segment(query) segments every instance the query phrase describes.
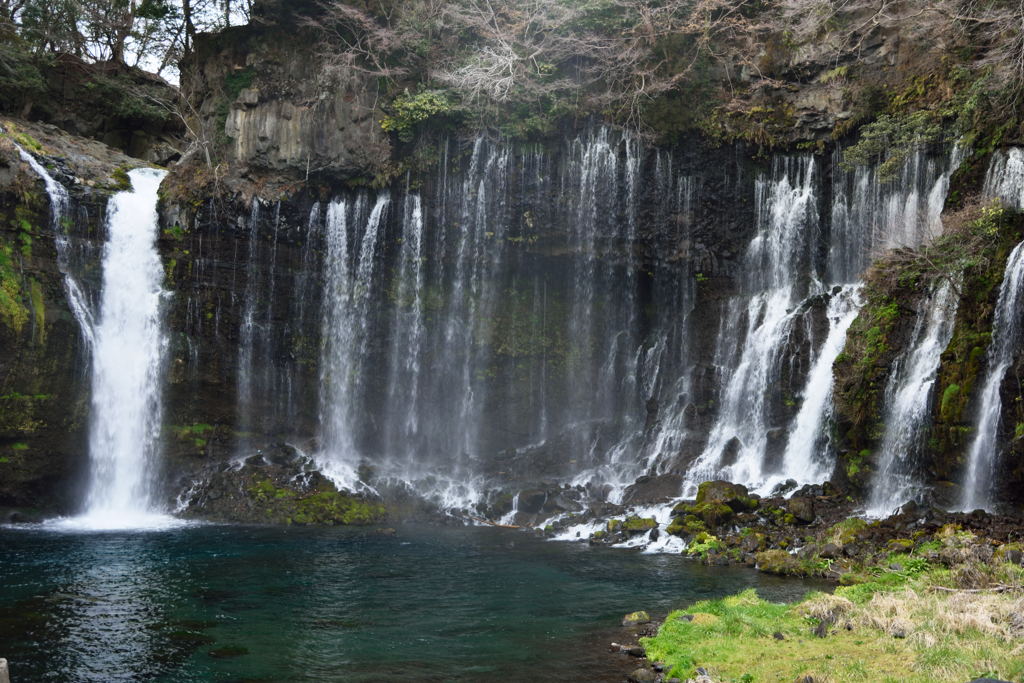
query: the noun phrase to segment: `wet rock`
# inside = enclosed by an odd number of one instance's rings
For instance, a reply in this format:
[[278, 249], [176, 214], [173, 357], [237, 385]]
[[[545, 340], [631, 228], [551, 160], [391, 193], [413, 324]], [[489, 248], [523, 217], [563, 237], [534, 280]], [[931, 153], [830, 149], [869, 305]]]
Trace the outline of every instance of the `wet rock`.
[[666, 474], [657, 476], [642, 476], [633, 484], [626, 488], [622, 504], [629, 505], [645, 505], [663, 502], [678, 497], [682, 486], [682, 477], [677, 474]]
[[897, 510], [896, 515], [903, 517], [916, 517], [922, 514], [925, 511], [917, 501], [911, 500], [905, 503]]
[[740, 542], [740, 548], [747, 553], [754, 553], [764, 549], [766, 542], [766, 538], [764, 534], [757, 532], [752, 532], [744, 535]]
[[841, 548], [834, 543], [824, 543], [819, 550], [819, 556], [825, 559], [837, 559], [841, 553]]
[[649, 615], [646, 611], [640, 610], [628, 614], [624, 616], [622, 623], [623, 626], [635, 626], [649, 623], [651, 620]]
[[548, 496], [546, 491], [538, 489], [521, 491], [519, 495], [518, 506], [518, 511], [527, 514], [535, 514], [540, 513]]
[[652, 518], [643, 518], [632, 516], [623, 520], [615, 519], [609, 520], [607, 524], [607, 530], [610, 535], [619, 534], [624, 534], [628, 536], [634, 536], [642, 533], [646, 533], [657, 528], [657, 521]]
[[770, 496], [773, 497], [782, 497], [798, 488], [798, 482], [793, 479], [789, 479], [778, 485], [771, 491]]
[[[720, 526], [730, 520], [734, 514], [733, 508], [723, 502], [706, 501], [698, 503], [678, 505], [673, 510], [673, 514], [682, 514], [682, 525], [692, 527], [691, 531], [696, 532], [700, 528], [692, 524], [687, 525], [686, 520], [690, 519], [701, 522], [706, 528], [712, 528]], [[670, 528], [669, 533], [676, 533]]]
[[630, 673], [627, 680], [631, 683], [655, 683], [661, 678], [654, 670], [647, 668], [639, 668]]
[[734, 512], [741, 512], [756, 509], [759, 503], [758, 499], [751, 496], [745, 486], [724, 481], [711, 481], [700, 484], [695, 502], [698, 505], [706, 503], [711, 503], [728, 505]]
[[790, 514], [792, 514], [797, 521], [807, 524], [813, 523], [816, 518], [814, 503], [812, 499], [808, 497], [794, 497], [788, 501], [786, 507]]

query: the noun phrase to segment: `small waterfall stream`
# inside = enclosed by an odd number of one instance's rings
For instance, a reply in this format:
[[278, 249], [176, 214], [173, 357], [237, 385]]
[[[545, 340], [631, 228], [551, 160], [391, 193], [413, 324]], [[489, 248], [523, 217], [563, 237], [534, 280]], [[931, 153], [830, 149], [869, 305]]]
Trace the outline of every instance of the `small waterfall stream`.
[[[993, 506], [992, 490], [994, 469], [1000, 454], [998, 435], [1003, 405], [1000, 393], [1001, 385], [1018, 352], [1022, 339], [1021, 319], [1024, 314], [1024, 241], [1015, 247], [1007, 260], [995, 310], [992, 337], [986, 356], [986, 369], [980, 392], [974, 427], [975, 433], [968, 453], [960, 508], [967, 512], [981, 507], [990, 510]], [[985, 196], [996, 198], [1012, 208], [1024, 209], [1024, 150], [1016, 148], [994, 153], [985, 181]]]
[[1003, 380], [1019, 349], [1022, 338], [1021, 320], [1024, 315], [1024, 241], [1015, 247], [1007, 262], [996, 308], [991, 342], [986, 357], [986, 371], [980, 394], [980, 403], [975, 424], [975, 435], [968, 454], [966, 474], [963, 485], [962, 510], [969, 511], [979, 508], [991, 509], [993, 502], [991, 495], [993, 470], [1000, 452], [997, 437], [1001, 419], [1002, 405], [1000, 390]]
[[826, 432], [824, 428], [832, 410], [833, 374], [833, 365], [844, 348], [848, 330], [857, 316], [862, 305], [860, 284], [845, 285], [832, 293], [826, 314], [829, 325], [828, 334], [808, 375], [800, 409], [790, 428], [781, 472], [774, 480], [774, 484], [790, 479], [798, 481], [817, 482], [827, 480], [834, 463], [829, 459], [830, 451], [826, 446]]
[[[723, 378], [720, 413], [709, 437], [707, 447], [689, 473], [690, 493], [695, 492], [696, 483], [715, 477], [747, 483], [757, 488], [764, 486], [767, 478], [765, 455], [768, 448], [770, 409], [767, 403], [778, 378], [780, 358], [807, 286], [800, 283], [810, 267], [811, 232], [817, 227], [815, 163], [811, 157], [779, 160], [771, 178], [759, 178], [756, 187], [758, 231], [748, 248], [743, 265], [746, 280], [743, 294], [733, 297], [722, 320], [716, 363], [721, 368], [733, 368]], [[744, 334], [736, 344], [736, 330], [744, 330]]]
[[104, 250], [102, 297], [93, 350], [92, 409], [89, 446], [92, 469], [84, 514], [73, 523], [92, 528], [124, 528], [166, 523], [152, 494], [162, 416], [161, 383], [167, 341], [162, 322], [162, 300], [166, 294], [161, 285], [164, 273], [155, 245], [157, 234], [157, 191], [166, 172], [152, 169], [137, 169], [128, 173], [134, 189], [116, 194], [110, 201], [108, 219], [109, 238]]
[[19, 152], [20, 156], [44, 182], [51, 209], [51, 227], [53, 231], [58, 260], [58, 267], [62, 273], [65, 290], [69, 306], [83, 335], [83, 338], [90, 347], [95, 344], [95, 317], [82, 286], [74, 275], [71, 263], [71, 250], [70, 241], [64, 221], [70, 208], [70, 199], [67, 191], [62, 184], [55, 180], [39, 162], [18, 145], [12, 141]]
[[896, 363], [886, 392], [885, 431], [879, 451], [878, 463], [866, 512], [873, 517], [887, 516], [907, 501], [919, 497], [922, 492], [916, 464], [927, 430], [928, 417], [932, 406], [932, 393], [941, 357], [952, 335], [959, 300], [957, 288], [948, 280], [936, 285], [919, 312], [911, 346]]

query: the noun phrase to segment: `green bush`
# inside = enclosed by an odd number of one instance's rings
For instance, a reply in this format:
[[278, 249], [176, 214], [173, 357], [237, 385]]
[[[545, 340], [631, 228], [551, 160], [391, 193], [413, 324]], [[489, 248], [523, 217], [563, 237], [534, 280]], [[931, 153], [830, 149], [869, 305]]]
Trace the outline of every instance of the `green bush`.
[[401, 141], [412, 141], [414, 130], [418, 124], [432, 117], [449, 114], [453, 111], [454, 106], [446, 92], [438, 90], [428, 90], [412, 95], [407, 93], [397, 96], [392, 102], [390, 106], [392, 113], [384, 117], [380, 124], [384, 131], [396, 133]]

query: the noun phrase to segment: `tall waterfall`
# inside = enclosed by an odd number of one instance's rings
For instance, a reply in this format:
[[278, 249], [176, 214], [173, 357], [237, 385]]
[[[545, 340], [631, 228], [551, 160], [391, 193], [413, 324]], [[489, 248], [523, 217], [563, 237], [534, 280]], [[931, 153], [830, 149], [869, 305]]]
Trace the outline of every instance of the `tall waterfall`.
[[682, 301], [693, 286], [666, 278], [648, 285], [653, 294], [673, 303], [661, 321], [644, 311], [634, 251], [639, 211], [683, 212], [693, 189], [667, 157], [657, 159], [658, 188], [641, 187], [641, 149], [637, 141], [608, 129], [595, 129], [555, 150], [494, 142], [482, 136], [460, 153], [452, 143], [443, 148], [430, 198], [412, 190], [399, 198], [361, 193], [333, 200], [324, 214], [325, 236], [320, 463], [339, 484], [356, 487], [364, 476], [376, 485], [406, 483], [448, 507], [470, 507], [490, 489], [556, 480], [621, 490], [658, 459], [637, 457], [645, 425], [644, 406], [653, 394], [670, 393], [685, 366], [684, 331], [675, 312], [685, 313], [693, 306]]
[[[975, 432], [968, 455], [961, 502], [961, 508], [968, 511], [980, 508], [992, 509], [993, 504], [992, 494], [994, 469], [1000, 454], [998, 435], [1003, 407], [1000, 392], [1001, 385], [1018, 352], [1022, 340], [1021, 319], [1024, 314], [1022, 291], [1024, 287], [1024, 241], [1015, 247], [1008, 258], [999, 292], [993, 324], [992, 338], [986, 356], [986, 369], [974, 425]], [[985, 181], [985, 194], [1017, 209], [1024, 208], [1024, 152], [1019, 147], [994, 153]]]
[[327, 212], [326, 292], [323, 317], [324, 361], [322, 368], [323, 399], [321, 419], [323, 429], [324, 471], [344, 486], [354, 487], [358, 480], [356, 472], [360, 462], [356, 430], [358, 421], [366, 415], [362, 395], [363, 386], [370, 379], [367, 358], [372, 329], [369, 321], [373, 300], [376, 267], [382, 234], [381, 223], [390, 202], [389, 194], [383, 192], [368, 215], [366, 195], [361, 195], [351, 208], [345, 201], [331, 202]]
[[[742, 293], [732, 298], [722, 319], [715, 361], [722, 384], [721, 407], [704, 450], [687, 475], [687, 492], [692, 495], [700, 481], [719, 477], [745, 483], [767, 494], [781, 481], [816, 482], [828, 478], [831, 468], [827, 426], [833, 385], [831, 367], [844, 345], [847, 332], [861, 306], [859, 279], [878, 251], [899, 246], [912, 248], [928, 242], [942, 232], [941, 214], [951, 175], [965, 157], [965, 149], [955, 145], [947, 159], [931, 158], [921, 149], [908, 158], [895, 182], [881, 183], [873, 166], [842, 170], [839, 150], [833, 160], [832, 202], [829, 217], [826, 255], [818, 254], [824, 231], [817, 209], [819, 184], [811, 159], [777, 159], [771, 176], [757, 181], [758, 230], [743, 261], [745, 276]], [[809, 349], [809, 365], [802, 371], [803, 385], [784, 401], [783, 380], [793, 376], [801, 345]], [[828, 299], [824, 316], [828, 326], [824, 339], [815, 338], [815, 301], [823, 297]], [[788, 418], [787, 403], [800, 404], [797, 413]]]
[[762, 487], [768, 478], [766, 458], [771, 421], [770, 391], [777, 382], [782, 352], [807, 289], [806, 278], [811, 266], [811, 235], [817, 224], [815, 163], [811, 157], [778, 160], [772, 177], [757, 180], [755, 201], [758, 208], [758, 231], [748, 248], [744, 261], [745, 282], [742, 293], [731, 300], [722, 319], [715, 364], [723, 370], [721, 408], [705, 449], [689, 474], [692, 484], [715, 476]]
[[[311, 448], [325, 473], [347, 488], [409, 486], [448, 508], [470, 508], [490, 495], [558, 482], [586, 488], [589, 495], [618, 502], [640, 474], [684, 473], [691, 488], [703, 479], [726, 476], [766, 491], [785, 480], [823, 481], [830, 470], [831, 367], [861, 304], [858, 280], [877, 249], [926, 241], [942, 227], [937, 219], [955, 160], [912, 154], [897, 181], [877, 189], [874, 169], [833, 170], [831, 189], [813, 157], [778, 157], [769, 173], [749, 179], [746, 165], [700, 168], [701, 155], [692, 150], [656, 151], [613, 129], [594, 128], [555, 147], [503, 142], [482, 136], [468, 143], [449, 142], [440, 146], [435, 173], [402, 190], [349, 192], [312, 207], [304, 230], [271, 206], [255, 204], [249, 222], [237, 228], [252, 240], [235, 259], [247, 263], [230, 290], [245, 292], [231, 303], [238, 316], [238, 431], [304, 437], [310, 416], [319, 417]], [[708, 250], [725, 228], [749, 243], [735, 261]], [[728, 228], [716, 223], [722, 191], [751, 193], [753, 202], [739, 202]], [[704, 296], [700, 284], [707, 276], [738, 285], [727, 301]], [[283, 286], [307, 293], [294, 297], [273, 296]], [[196, 329], [216, 324], [212, 321], [195, 318]]]
[[1024, 314], [1022, 291], [1024, 287], [1024, 241], [1015, 247], [1007, 262], [996, 308], [991, 342], [986, 356], [986, 372], [980, 395], [980, 402], [975, 423], [975, 435], [969, 451], [961, 507], [966, 511], [982, 508], [991, 509], [993, 502], [992, 497], [993, 471], [999, 455], [998, 432], [1001, 420], [1002, 404], [1000, 389], [1004, 378], [1022, 342], [1021, 319]]
[[163, 270], [155, 245], [158, 227], [157, 190], [166, 172], [152, 169], [137, 169], [128, 173], [134, 189], [116, 194], [109, 202], [107, 226], [110, 234], [104, 250], [102, 296], [93, 349], [92, 406], [89, 446], [92, 470], [82, 525], [97, 528], [117, 528], [162, 523], [151, 491], [161, 426], [161, 383], [167, 339], [162, 327]]
[[884, 418], [885, 430], [878, 457], [878, 468], [875, 474], [867, 509], [870, 516], [887, 516], [902, 504], [921, 495], [921, 482], [914, 465], [922, 448], [932, 403], [932, 391], [936, 380], [941, 356], [952, 335], [958, 303], [957, 287], [947, 280], [937, 285], [919, 312], [912, 344], [894, 366], [886, 393]]

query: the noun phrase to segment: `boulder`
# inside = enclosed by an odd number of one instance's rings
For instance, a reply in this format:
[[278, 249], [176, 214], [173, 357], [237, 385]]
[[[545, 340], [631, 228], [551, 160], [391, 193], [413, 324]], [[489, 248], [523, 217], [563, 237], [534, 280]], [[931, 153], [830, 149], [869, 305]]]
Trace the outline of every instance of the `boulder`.
[[682, 486], [682, 477], [677, 474], [664, 474], [656, 476], [642, 476], [626, 489], [623, 500], [623, 505], [644, 505], [658, 503], [678, 497]]
[[791, 555], [784, 550], [766, 550], [756, 554], [757, 568], [763, 572], [781, 575], [803, 575], [804, 571], [800, 561], [795, 557]]
[[652, 518], [643, 518], [632, 516], [624, 520], [614, 519], [608, 521], [607, 526], [607, 530], [609, 534], [624, 533], [628, 535], [636, 535], [641, 533], [645, 533], [657, 528], [657, 521]]
[[696, 499], [696, 504], [709, 503], [716, 503], [728, 505], [735, 513], [757, 509], [759, 503], [758, 499], [751, 496], [745, 486], [723, 481], [711, 481], [700, 484]]
[[660, 679], [660, 677], [653, 669], [643, 668], [639, 668], [630, 673], [627, 680], [633, 683], [654, 683]]
[[625, 615], [622, 621], [622, 626], [635, 626], [650, 623], [651, 619], [648, 613], [642, 609]]
[[517, 511], [522, 513], [531, 514], [535, 514], [540, 513], [548, 497], [547, 492], [539, 489], [533, 489], [519, 492]]
[[806, 497], [794, 497], [787, 502], [786, 507], [790, 514], [794, 516], [797, 521], [809, 524], [813, 522], [816, 518], [813, 499]]

